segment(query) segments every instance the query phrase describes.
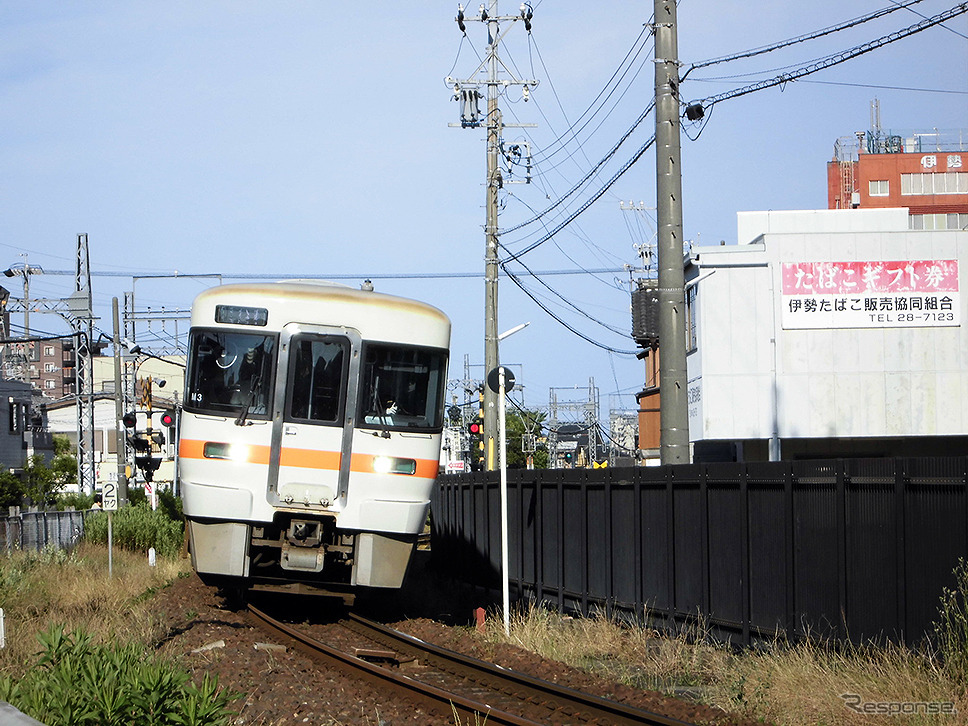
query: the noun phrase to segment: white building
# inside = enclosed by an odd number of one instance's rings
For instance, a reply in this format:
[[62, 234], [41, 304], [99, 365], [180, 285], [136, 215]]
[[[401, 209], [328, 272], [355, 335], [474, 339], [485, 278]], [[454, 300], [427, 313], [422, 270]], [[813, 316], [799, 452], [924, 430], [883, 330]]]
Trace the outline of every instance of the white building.
[[968, 451], [968, 320], [961, 292], [968, 274], [968, 231], [909, 231], [906, 208], [739, 213], [739, 245], [696, 248], [687, 271], [689, 428], [696, 461], [789, 459], [846, 456], [962, 455]]

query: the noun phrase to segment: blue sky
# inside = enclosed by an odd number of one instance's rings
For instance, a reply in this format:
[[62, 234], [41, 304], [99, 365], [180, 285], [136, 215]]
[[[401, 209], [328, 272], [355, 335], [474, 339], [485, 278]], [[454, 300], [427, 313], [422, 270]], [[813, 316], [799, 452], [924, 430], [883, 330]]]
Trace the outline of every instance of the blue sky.
[[[28, 261], [52, 271], [73, 269], [76, 233], [87, 232], [94, 273], [355, 276], [341, 281], [354, 286], [370, 275], [379, 290], [426, 300], [447, 312], [454, 322], [451, 378], [462, 378], [465, 355], [480, 376], [483, 357], [484, 131], [449, 127], [460, 115], [444, 78], [468, 79], [486, 50], [483, 24], [468, 21], [465, 40], [454, 21], [458, 3], [367, 4], [277, 0], [270, 2], [45, 2], [9, 0], [0, 11], [0, 267]], [[883, 128], [907, 131], [968, 128], [968, 14], [798, 82], [716, 104], [702, 124], [684, 126], [683, 143], [684, 236], [702, 244], [735, 243], [736, 211], [826, 207], [825, 165], [838, 138], [869, 128], [871, 101], [879, 98]], [[506, 184], [499, 223], [506, 229], [529, 219], [570, 189], [609, 151], [653, 97], [652, 44], [636, 43], [651, 14], [651, 2], [535, 1], [531, 37], [520, 23], [509, 29], [500, 53], [517, 77], [540, 80], [525, 103], [518, 86], [509, 86], [501, 102], [507, 123], [535, 124], [535, 128], [505, 130], [507, 145], [528, 141], [535, 156], [533, 184]], [[547, 406], [550, 388], [599, 386], [602, 405], [632, 407], [645, 372], [631, 351], [627, 266], [640, 263], [634, 246], [651, 240], [649, 212], [621, 210], [620, 202], [654, 206], [654, 151], [650, 150], [576, 221], [520, 260], [534, 271], [615, 270], [541, 277], [548, 287], [524, 276], [521, 284], [581, 336], [562, 326], [504, 277], [500, 287], [500, 330], [530, 321], [530, 327], [502, 343], [502, 360], [517, 367], [528, 405]], [[685, 0], [679, 4], [679, 46], [683, 66], [824, 28], [895, 3], [891, 0], [727, 3]], [[683, 101], [714, 96], [893, 32], [953, 6], [952, 1], [926, 0], [868, 24], [760, 57], [691, 71], [682, 87]], [[168, 278], [134, 283], [138, 305], [182, 309], [212, 279]], [[560, 208], [573, 212], [619, 170], [655, 131], [651, 115], [595, 179]], [[100, 328], [110, 333], [110, 299], [132, 289], [132, 277], [95, 275], [92, 284]], [[501, 238], [509, 251], [518, 252], [562, 220], [558, 212]], [[30, 297], [64, 298], [73, 290], [70, 275], [34, 275]], [[53, 333], [66, 329], [55, 315], [31, 315], [31, 329]], [[614, 94], [599, 96], [632, 50], [633, 63]], [[467, 277], [407, 278], [427, 273], [466, 273]], [[515, 13], [520, 3], [501, 2], [501, 13]]]

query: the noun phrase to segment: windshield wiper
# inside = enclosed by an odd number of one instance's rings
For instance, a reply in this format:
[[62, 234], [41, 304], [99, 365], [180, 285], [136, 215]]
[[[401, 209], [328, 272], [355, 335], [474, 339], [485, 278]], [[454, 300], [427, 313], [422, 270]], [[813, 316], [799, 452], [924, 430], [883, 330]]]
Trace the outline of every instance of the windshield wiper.
[[255, 398], [255, 393], [261, 382], [261, 375], [254, 377], [251, 381], [250, 388], [245, 402], [235, 422], [236, 426], [243, 426], [248, 425], [247, 418]]

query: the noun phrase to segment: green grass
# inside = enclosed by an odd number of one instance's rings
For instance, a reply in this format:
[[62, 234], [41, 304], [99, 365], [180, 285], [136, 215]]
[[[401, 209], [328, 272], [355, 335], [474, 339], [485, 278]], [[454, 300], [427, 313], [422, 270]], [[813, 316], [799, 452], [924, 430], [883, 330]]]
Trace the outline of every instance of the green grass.
[[0, 697], [48, 726], [98, 724], [219, 725], [229, 723], [228, 706], [232, 697], [207, 678], [196, 684], [173, 662], [156, 655], [155, 646], [166, 628], [151, 611], [151, 595], [189, 571], [186, 560], [161, 557], [151, 568], [144, 553], [114, 548], [112, 573], [109, 577], [106, 547], [86, 543], [74, 551], [15, 552], [0, 556], [0, 607], [4, 609], [7, 647], [0, 651]]

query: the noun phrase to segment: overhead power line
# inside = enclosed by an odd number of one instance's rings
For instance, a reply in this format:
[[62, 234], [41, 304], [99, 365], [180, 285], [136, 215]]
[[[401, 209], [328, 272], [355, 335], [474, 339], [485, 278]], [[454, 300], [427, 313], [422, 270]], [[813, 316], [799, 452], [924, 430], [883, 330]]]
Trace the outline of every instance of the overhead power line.
[[518, 260], [517, 262], [524, 268], [526, 272], [534, 276], [535, 280], [566, 305], [581, 315], [601, 326], [613, 332], [623, 336], [627, 335], [627, 331], [618, 329], [607, 323], [594, 317], [546, 283], [538, 276], [533, 273], [525, 264]]
[[510, 273], [505, 269], [513, 283], [527, 296], [547, 314], [564, 327], [587, 342], [604, 350], [618, 354], [627, 355], [636, 355], [638, 351], [630, 350], [622, 350], [611, 347], [593, 339], [570, 325], [557, 315], [536, 297], [532, 292], [528, 290], [514, 274]]
[[968, 95], [968, 90], [943, 89], [921, 88], [897, 86], [830, 81], [823, 81], [814, 79], [810, 79], [803, 82], [826, 85], [834, 85], [875, 89], [924, 93], [950, 94], [957, 95]]
[[786, 47], [822, 37], [842, 30], [851, 28], [902, 9], [906, 9], [913, 5], [923, 2], [923, 0], [906, 0], [856, 18], [822, 29], [764, 46], [691, 64], [681, 78], [680, 83], [693, 70], [735, 60], [748, 58], [768, 53]]
[[[534, 155], [534, 162], [538, 164], [553, 157], [565, 148], [569, 141], [578, 139], [578, 135], [588, 126], [603, 109], [614, 93], [616, 93], [635, 62], [646, 47], [645, 42], [652, 34], [652, 23], [645, 25], [623, 60], [596, 97], [574, 123], [546, 147]], [[538, 53], [546, 74], [549, 75], [547, 69]], [[559, 100], [559, 108], [564, 112]]]
[[[347, 273], [315, 275], [309, 273], [293, 274], [253, 273], [207, 273], [201, 274], [179, 273], [153, 273], [147, 274], [134, 272], [92, 271], [92, 276], [124, 277], [136, 277], [140, 279], [191, 277], [220, 277], [226, 279], [251, 280], [298, 280], [302, 279], [321, 280], [361, 280], [368, 279], [372, 280], [385, 279], [395, 280], [416, 279], [475, 279], [480, 277], [480, 272], [390, 273]], [[596, 274], [608, 274], [625, 271], [621, 266], [591, 269], [558, 269], [524, 273], [528, 276], [550, 276]], [[45, 270], [46, 275], [72, 275], [76, 273], [62, 270]]]
[[[654, 99], [640, 115], [632, 125], [612, 148], [585, 176], [560, 198], [545, 209], [529, 219], [499, 232], [500, 235], [505, 235], [539, 220], [566, 201], [569, 197], [576, 193], [587, 181], [595, 175], [602, 166], [614, 156], [622, 145], [642, 122], [648, 117], [654, 106]], [[577, 214], [569, 217], [568, 222], [576, 218]], [[636, 158], [643, 153], [644, 148], [638, 152]], [[601, 196], [600, 193], [595, 199]]]
[[508, 261], [516, 260], [551, 239], [562, 229], [569, 224], [609, 190], [615, 182], [635, 164], [638, 160], [655, 142], [654, 134], [597, 192], [590, 197], [575, 211], [552, 230], [517, 253], [512, 253], [501, 243], [501, 248], [509, 252], [509, 257], [501, 263], [503, 269], [508, 272], [504, 266]]
[[784, 73], [769, 79], [727, 92], [706, 98], [701, 101], [702, 106], [708, 109], [720, 101], [735, 98], [789, 82], [837, 65], [937, 25], [968, 12], [968, 2], [962, 2], [946, 11], [925, 19], [916, 24], [890, 34], [818, 60], [791, 73]]

